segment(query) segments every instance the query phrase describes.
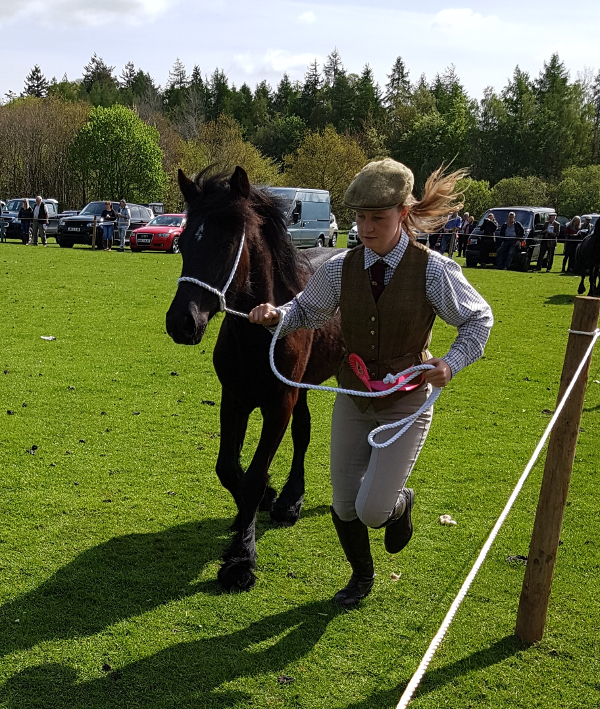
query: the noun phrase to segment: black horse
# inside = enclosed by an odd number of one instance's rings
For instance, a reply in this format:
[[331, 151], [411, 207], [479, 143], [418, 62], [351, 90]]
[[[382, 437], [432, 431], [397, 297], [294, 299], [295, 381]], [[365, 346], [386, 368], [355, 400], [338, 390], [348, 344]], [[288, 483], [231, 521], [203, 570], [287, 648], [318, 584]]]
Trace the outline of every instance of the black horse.
[[[234, 536], [224, 555], [217, 579], [226, 591], [247, 590], [255, 584], [255, 520], [258, 508], [267, 509], [275, 523], [290, 526], [298, 520], [304, 496], [304, 460], [310, 437], [310, 415], [305, 391], [283, 385], [271, 372], [268, 354], [272, 336], [266, 329], [238, 316], [227, 314], [223, 321], [213, 355], [213, 362], [222, 387], [220, 416], [221, 434], [216, 471], [221, 482], [233, 497], [239, 511], [233, 524]], [[336, 252], [313, 249], [298, 253], [289, 241], [284, 214], [276, 198], [268, 191], [251, 186], [244, 170], [238, 166], [229, 180], [222, 175], [209, 176], [206, 170], [192, 182], [179, 170], [179, 185], [188, 206], [187, 225], [179, 240], [183, 261], [182, 276], [195, 278], [222, 291], [232, 271], [243, 233], [245, 238], [238, 266], [227, 293], [227, 307], [247, 314], [256, 304], [267, 302], [279, 305], [288, 301], [304, 287], [311, 273]], [[325, 327], [314, 331], [300, 330], [281, 339], [276, 348], [276, 366], [281, 373], [292, 380], [318, 384], [336, 373], [343, 349], [339, 319], [334, 317]], [[166, 317], [167, 333], [179, 344], [196, 344], [201, 341], [209, 320], [221, 309], [218, 297], [197, 284], [181, 281]], [[279, 496], [269, 485], [269, 467], [293, 414], [291, 430], [294, 450], [290, 474]], [[250, 413], [257, 408], [262, 412], [263, 424], [259, 444], [246, 473], [240, 466], [240, 456]]]
[[575, 272], [582, 277], [578, 290], [578, 294], [581, 295], [585, 292], [585, 276], [589, 275], [590, 290], [588, 296], [600, 296], [600, 219], [596, 221], [594, 229], [581, 242], [577, 247], [575, 263]]

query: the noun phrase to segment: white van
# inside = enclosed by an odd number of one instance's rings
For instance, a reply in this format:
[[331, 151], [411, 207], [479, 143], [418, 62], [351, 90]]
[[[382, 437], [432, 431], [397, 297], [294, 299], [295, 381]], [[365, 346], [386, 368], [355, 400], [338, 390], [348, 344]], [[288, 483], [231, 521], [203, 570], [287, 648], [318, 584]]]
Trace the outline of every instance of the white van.
[[293, 244], [298, 248], [315, 247], [322, 247], [330, 243], [330, 196], [329, 191], [305, 188], [273, 187], [269, 190], [281, 199], [288, 222], [288, 233]]

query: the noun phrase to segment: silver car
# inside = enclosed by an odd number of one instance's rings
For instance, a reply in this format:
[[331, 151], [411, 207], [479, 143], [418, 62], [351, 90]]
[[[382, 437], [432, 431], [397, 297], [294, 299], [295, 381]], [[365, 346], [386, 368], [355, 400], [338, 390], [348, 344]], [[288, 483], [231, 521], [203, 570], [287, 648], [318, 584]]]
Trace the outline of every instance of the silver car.
[[353, 248], [359, 244], [358, 231], [357, 227], [356, 222], [353, 222], [351, 228], [348, 233], [347, 242], [347, 248]]

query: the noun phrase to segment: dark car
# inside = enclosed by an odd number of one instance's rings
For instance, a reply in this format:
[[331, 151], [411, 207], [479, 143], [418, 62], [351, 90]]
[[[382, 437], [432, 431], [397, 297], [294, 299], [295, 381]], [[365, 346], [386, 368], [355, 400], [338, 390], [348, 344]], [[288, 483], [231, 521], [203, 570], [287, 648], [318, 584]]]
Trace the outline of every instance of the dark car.
[[[105, 208], [105, 201], [95, 201], [86, 205], [80, 213], [72, 216], [61, 217], [58, 224], [57, 243], [64, 248], [70, 248], [77, 244], [92, 245], [93, 237], [94, 217], [96, 225], [96, 232], [95, 245], [97, 249], [102, 249], [102, 212]], [[130, 232], [147, 224], [154, 216], [151, 209], [142, 205], [127, 203], [131, 216], [131, 222], [126, 234], [126, 243], [128, 243]], [[114, 210], [118, 209], [119, 202], [115, 201], [112, 202]]]
[[[17, 239], [21, 240], [24, 244], [28, 242], [30, 234], [24, 235], [21, 228], [21, 222], [17, 215], [23, 205], [24, 199], [27, 199], [32, 210], [36, 205], [36, 201], [34, 197], [27, 197], [25, 198], [15, 198], [9, 199], [2, 211], [2, 218], [5, 223], [5, 234], [6, 238]], [[47, 236], [56, 236], [58, 227], [58, 204], [57, 200], [48, 198], [41, 201], [47, 206], [49, 221], [46, 231]]]
[[[500, 227], [508, 221], [508, 213], [514, 212], [516, 221], [520, 222], [524, 230], [524, 237], [518, 243], [511, 265], [511, 270], [528, 271], [534, 262], [539, 267], [544, 266], [538, 262], [543, 227], [549, 216], [556, 212], [550, 207], [540, 207], [516, 206], [514, 207], [505, 207], [488, 210], [485, 214], [493, 213], [498, 223], [498, 228], [495, 233], [496, 243], [492, 246], [486, 263], [495, 265], [497, 250], [500, 245]], [[480, 253], [480, 241], [482, 237], [481, 229], [485, 215], [480, 220], [468, 239], [466, 254], [466, 267], [473, 267], [478, 265]]]

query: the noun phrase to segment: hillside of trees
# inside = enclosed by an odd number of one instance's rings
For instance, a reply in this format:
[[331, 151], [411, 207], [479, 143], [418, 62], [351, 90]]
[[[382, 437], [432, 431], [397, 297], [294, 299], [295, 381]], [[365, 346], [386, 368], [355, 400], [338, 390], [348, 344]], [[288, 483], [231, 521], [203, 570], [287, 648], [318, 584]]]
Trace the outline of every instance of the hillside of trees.
[[368, 64], [359, 75], [347, 72], [336, 49], [321, 67], [315, 62], [308, 66], [303, 81], [291, 81], [285, 73], [275, 88], [263, 81], [252, 89], [245, 83], [236, 88], [219, 68], [206, 77], [197, 65], [189, 72], [178, 59], [172, 68], [165, 88], [158, 86], [151, 76], [128, 61], [120, 75], [95, 54], [76, 81], [47, 79], [36, 64], [26, 78], [22, 95], [7, 94], [0, 108], [0, 194], [3, 198], [41, 193], [58, 199], [62, 207], [79, 207], [89, 199], [119, 198], [119, 189], [141, 201], [164, 200], [167, 209], [182, 208], [175, 178], [178, 166], [191, 176], [210, 164], [225, 172], [241, 164], [255, 183], [327, 188], [332, 194], [332, 208], [343, 224], [352, 216], [341, 204], [345, 187], [366, 161], [390, 156], [407, 164], [415, 172], [417, 197], [427, 175], [441, 164], [468, 168], [472, 179], [465, 181], [465, 208], [478, 216], [485, 208], [518, 203], [549, 204], [566, 216], [600, 210], [600, 73], [572, 78], [557, 54], [552, 55], [535, 78], [516, 67], [511, 80], [499, 93], [489, 87], [480, 100], [468, 96], [452, 66], [430, 80], [423, 75], [413, 80], [400, 56], [395, 62], [384, 86], [378, 85]]

